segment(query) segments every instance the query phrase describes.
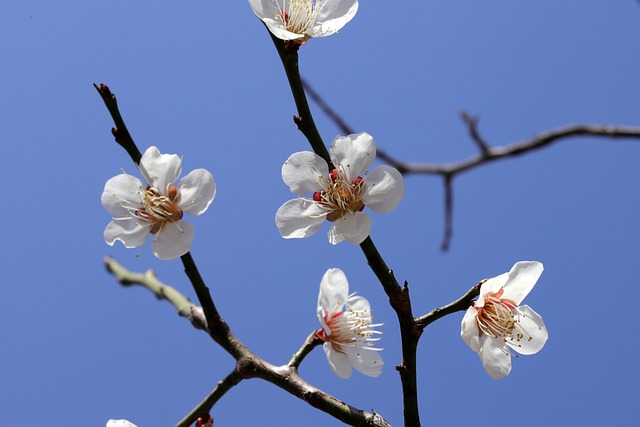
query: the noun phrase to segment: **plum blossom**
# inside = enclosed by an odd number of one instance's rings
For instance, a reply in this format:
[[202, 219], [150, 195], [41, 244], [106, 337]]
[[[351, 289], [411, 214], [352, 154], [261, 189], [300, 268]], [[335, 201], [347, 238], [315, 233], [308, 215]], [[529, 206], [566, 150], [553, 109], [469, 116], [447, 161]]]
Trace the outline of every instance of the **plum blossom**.
[[249, 0], [250, 5], [255, 14], [264, 22], [272, 34], [278, 38], [287, 41], [296, 40], [300, 46], [309, 38], [328, 36], [337, 32], [354, 17], [358, 9], [358, 0]]
[[311, 236], [319, 230], [325, 220], [334, 223], [328, 234], [330, 243], [335, 244], [345, 240], [353, 244], [360, 244], [366, 239], [370, 232], [372, 221], [370, 216], [362, 211], [366, 205], [375, 213], [386, 213], [395, 209], [401, 200], [404, 193], [403, 176], [393, 167], [382, 165], [377, 167], [368, 174], [368, 169], [376, 157], [376, 143], [369, 134], [365, 132], [344, 137], [337, 135], [330, 147], [330, 157], [335, 168], [330, 171], [324, 159], [310, 151], [293, 153], [282, 167], [282, 178], [294, 194], [301, 196], [312, 194], [310, 198], [299, 197], [283, 204], [276, 213], [276, 224], [282, 238], [301, 238]]
[[369, 303], [365, 298], [348, 294], [349, 286], [347, 279], [342, 270], [335, 268], [326, 271], [321, 281], [317, 309], [318, 318], [322, 328], [316, 332], [316, 336], [324, 342], [323, 347], [330, 365], [335, 374], [344, 379], [349, 378], [354, 368], [363, 374], [372, 377], [378, 377], [383, 367], [383, 361], [379, 352], [383, 349], [375, 347], [382, 332], [373, 329], [383, 324], [373, 324], [371, 311]]
[[118, 420], [117, 420], [112, 419], [107, 422], [106, 427], [137, 427], [136, 425], [124, 419]]
[[156, 257], [165, 260], [173, 259], [184, 255], [190, 250], [194, 236], [194, 228], [182, 219], [184, 212], [196, 216], [206, 212], [216, 193], [216, 186], [211, 173], [203, 169], [197, 169], [191, 172], [176, 184], [181, 172], [181, 158], [174, 154], [161, 154], [157, 148], [152, 146], [145, 151], [140, 161], [139, 169], [145, 181], [145, 185], [136, 177], [123, 173], [108, 180], [102, 193], [101, 201], [106, 210], [114, 216], [104, 231], [104, 237], [107, 244], [112, 245], [119, 240], [128, 248], [139, 247], [147, 241], [149, 234], [153, 235], [152, 250]]
[[524, 355], [536, 354], [544, 346], [548, 338], [548, 332], [541, 316], [528, 306], [520, 304], [536, 283], [543, 271], [542, 263], [534, 261], [522, 261], [515, 264], [509, 272], [487, 280], [481, 285], [479, 297], [466, 312], [461, 325], [461, 337], [473, 351], [477, 352], [485, 369], [494, 380], [502, 378], [510, 374], [512, 350]]

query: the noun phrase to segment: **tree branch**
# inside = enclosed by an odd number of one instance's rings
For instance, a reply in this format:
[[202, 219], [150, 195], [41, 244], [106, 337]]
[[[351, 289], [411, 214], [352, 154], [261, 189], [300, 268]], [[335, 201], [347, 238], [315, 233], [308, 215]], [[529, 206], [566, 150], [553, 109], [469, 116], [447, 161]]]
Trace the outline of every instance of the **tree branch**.
[[213, 391], [188, 414], [176, 424], [176, 427], [188, 427], [196, 421], [200, 417], [204, 415], [209, 414], [212, 408], [215, 404], [221, 398], [232, 388], [240, 383], [243, 379], [238, 371], [234, 369], [230, 374], [226, 376], [223, 380], [219, 381]]
[[468, 309], [474, 299], [478, 297], [480, 290], [481, 284], [485, 282], [485, 280], [483, 280], [471, 288], [461, 297], [455, 301], [442, 307], [437, 308], [426, 314], [420, 317], [415, 319], [418, 328], [422, 330], [428, 325], [445, 316], [458, 311], [463, 311]]
[[[277, 366], [271, 364], [258, 357], [230, 335], [229, 341], [238, 343], [238, 350], [231, 354], [239, 353], [234, 371], [218, 384], [215, 389], [177, 425], [188, 425], [204, 413], [208, 413], [215, 403], [230, 389], [245, 379], [258, 378], [269, 382], [283, 389], [318, 409], [347, 424], [354, 426], [388, 427], [391, 425], [379, 415], [360, 410], [341, 401], [321, 390], [314, 387], [301, 378], [297, 372], [297, 368], [307, 354], [317, 345], [312, 336], [308, 337], [299, 351], [295, 354], [287, 365]], [[108, 256], [105, 260], [108, 271], [114, 275], [122, 285], [140, 284], [149, 289], [156, 295], [162, 295], [163, 299], [167, 299], [179, 310], [186, 312], [182, 307], [189, 300], [173, 288], [159, 281], [152, 272], [143, 273], [133, 273]]]
[[[479, 154], [463, 160], [451, 163], [441, 164], [406, 162], [395, 158], [382, 149], [378, 148], [377, 156], [403, 174], [441, 175], [444, 179], [445, 195], [445, 215], [444, 234], [441, 246], [442, 251], [448, 250], [453, 232], [453, 206], [452, 179], [457, 175], [485, 164], [498, 160], [517, 156], [543, 148], [559, 141], [581, 136], [602, 137], [617, 139], [640, 139], [640, 127], [629, 127], [613, 125], [585, 124], [571, 125], [545, 132], [527, 140], [517, 142], [504, 146], [491, 147], [480, 134], [478, 128], [478, 119], [463, 111], [459, 114], [467, 127], [471, 138], [480, 150]], [[353, 130], [339, 114], [335, 112], [321, 96], [311, 86], [307, 81], [303, 81], [304, 87], [309, 94], [311, 98], [343, 133], [352, 134]]]

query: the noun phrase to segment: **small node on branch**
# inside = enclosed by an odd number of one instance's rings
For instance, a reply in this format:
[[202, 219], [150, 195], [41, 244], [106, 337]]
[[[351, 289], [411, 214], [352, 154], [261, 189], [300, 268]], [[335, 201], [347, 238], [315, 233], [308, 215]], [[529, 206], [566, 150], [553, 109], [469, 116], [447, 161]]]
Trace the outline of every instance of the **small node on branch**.
[[294, 115], [293, 118], [294, 123], [298, 126], [300, 126], [301, 125], [303, 121], [301, 117], [297, 115]]
[[112, 93], [107, 85], [101, 82], [99, 86], [94, 83], [93, 85], [94, 87], [102, 96], [107, 97], [114, 97], [113, 93]]
[[212, 427], [213, 425], [213, 417], [209, 414], [205, 414], [197, 419], [196, 423], [196, 427]]
[[118, 140], [118, 129], [116, 127], [112, 127], [111, 130], [111, 132], [115, 139]]

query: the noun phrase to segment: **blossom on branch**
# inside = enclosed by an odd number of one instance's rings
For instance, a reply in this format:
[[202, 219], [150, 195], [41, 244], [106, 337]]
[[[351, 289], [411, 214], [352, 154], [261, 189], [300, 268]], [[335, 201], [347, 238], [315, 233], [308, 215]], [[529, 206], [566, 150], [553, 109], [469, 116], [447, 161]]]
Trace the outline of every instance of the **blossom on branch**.
[[255, 14], [264, 22], [272, 34], [278, 38], [286, 41], [297, 40], [301, 46], [308, 38], [328, 36], [337, 32], [354, 17], [358, 8], [358, 0], [249, 0], [250, 5]]
[[520, 304], [536, 283], [543, 271], [542, 263], [534, 261], [522, 261], [515, 264], [509, 272], [487, 280], [481, 285], [479, 297], [466, 312], [461, 325], [461, 337], [472, 350], [478, 353], [484, 367], [491, 377], [496, 380], [507, 376], [511, 370], [512, 349], [523, 355], [535, 354], [544, 346], [548, 338], [548, 332], [541, 316], [528, 306]]
[[106, 427], [137, 427], [136, 425], [128, 421], [123, 419], [121, 420], [114, 420], [112, 419], [107, 422]]
[[323, 347], [330, 365], [335, 374], [342, 378], [350, 378], [352, 371], [352, 367], [365, 375], [372, 377], [378, 377], [383, 367], [383, 361], [379, 353], [383, 349], [375, 347], [380, 338], [375, 336], [383, 333], [374, 329], [383, 324], [373, 324], [371, 311], [369, 303], [365, 298], [348, 294], [349, 288], [347, 279], [342, 270], [335, 268], [326, 271], [321, 281], [317, 309], [317, 315], [322, 327], [316, 332], [316, 336], [324, 342]]
[[203, 169], [196, 169], [176, 183], [181, 172], [181, 158], [174, 154], [161, 154], [156, 147], [149, 147], [140, 160], [139, 169], [146, 183], [144, 184], [136, 177], [124, 173], [108, 180], [102, 193], [101, 201], [106, 210], [114, 216], [104, 231], [104, 237], [107, 244], [111, 245], [120, 240], [126, 248], [140, 247], [147, 241], [149, 234], [153, 235], [152, 250], [156, 257], [165, 260], [174, 259], [185, 254], [190, 250], [194, 236], [194, 228], [182, 219], [184, 212], [196, 216], [206, 212], [216, 193], [216, 186], [211, 173]]
[[319, 230], [325, 219], [333, 223], [328, 235], [330, 243], [335, 244], [345, 240], [355, 244], [360, 244], [368, 237], [371, 227], [371, 217], [362, 211], [366, 205], [373, 211], [379, 213], [386, 213], [395, 209], [401, 200], [404, 193], [403, 176], [393, 167], [382, 165], [377, 167], [369, 174], [368, 169], [376, 157], [376, 143], [367, 132], [343, 137], [336, 137], [330, 147], [330, 158], [336, 169], [329, 171], [327, 164], [320, 156], [308, 151], [293, 153], [282, 167], [282, 178], [294, 194], [301, 196], [312, 194], [311, 198], [300, 197], [287, 202], [280, 207], [276, 214], [276, 224], [282, 237], [287, 238], [301, 238], [311, 236]]

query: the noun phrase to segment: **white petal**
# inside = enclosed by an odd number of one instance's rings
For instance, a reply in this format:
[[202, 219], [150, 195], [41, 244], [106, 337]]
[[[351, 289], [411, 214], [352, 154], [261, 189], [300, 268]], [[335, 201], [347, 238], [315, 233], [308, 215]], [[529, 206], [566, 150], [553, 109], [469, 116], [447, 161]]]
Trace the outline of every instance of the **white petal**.
[[176, 223], [166, 223], [163, 227], [157, 234], [153, 236], [152, 251], [157, 258], [164, 260], [170, 260], [175, 259], [187, 253], [191, 248], [195, 233], [193, 227], [185, 221], [181, 220]]
[[312, 37], [323, 37], [333, 34], [337, 32], [354, 17], [358, 9], [358, 0], [327, 0], [323, 5], [317, 16], [316, 25], [306, 33]]
[[343, 217], [336, 220], [333, 226], [329, 231], [328, 235], [330, 243], [334, 245], [346, 240], [353, 244], [361, 244], [367, 237], [369, 235], [372, 223], [371, 217], [367, 214], [362, 212], [358, 212], [354, 214], [348, 214]]
[[331, 333], [326, 328], [324, 320], [324, 313], [330, 314], [341, 311], [348, 297], [349, 287], [348, 281], [343, 271], [337, 268], [331, 268], [326, 271], [322, 278], [319, 291], [317, 312], [320, 322], [327, 333]]
[[145, 188], [140, 180], [133, 176], [125, 174], [120, 174], [108, 180], [105, 185], [101, 198], [101, 203], [109, 213], [116, 217], [123, 217], [129, 215], [129, 210], [123, 206], [131, 208], [140, 206], [140, 203], [144, 195]]
[[274, 18], [280, 15], [280, 9], [276, 1], [272, 0], [249, 0], [250, 5], [255, 14], [266, 24], [269, 30], [278, 38], [284, 40], [292, 40], [301, 38], [305, 35], [293, 33], [287, 30], [281, 21]]
[[304, 199], [293, 199], [285, 203], [278, 209], [275, 219], [278, 230], [283, 238], [301, 238], [310, 236], [316, 233], [320, 228], [325, 220], [326, 210], [314, 202]]
[[511, 368], [511, 355], [509, 352], [507, 347], [500, 341], [494, 338], [486, 338], [478, 354], [486, 371], [493, 379], [497, 380], [509, 375]]
[[507, 282], [504, 286], [504, 293], [501, 297], [513, 300], [518, 306], [532, 289], [536, 283], [543, 271], [543, 264], [536, 261], [520, 261], [513, 266], [509, 273], [509, 278]]
[[480, 331], [477, 326], [477, 310], [473, 307], [469, 307], [466, 312], [462, 320], [461, 325], [461, 336], [464, 341], [474, 352], [478, 352], [481, 347], [481, 336]]
[[272, 0], [249, 0], [250, 5], [253, 11], [260, 19], [267, 18], [272, 18], [279, 14], [280, 10], [276, 1]]
[[541, 350], [545, 344], [548, 338], [548, 332], [541, 316], [527, 305], [524, 305], [517, 308], [521, 315], [518, 316], [519, 326], [526, 334], [524, 338], [519, 341], [508, 339], [507, 344], [516, 351], [524, 355], [534, 354]]
[[492, 278], [491, 278], [484, 282], [481, 286], [480, 293], [478, 299], [475, 304], [476, 307], [484, 307], [484, 298], [486, 294], [491, 293], [495, 293], [499, 291], [506, 284], [509, 277], [508, 273], [504, 273], [500, 275]]
[[289, 157], [282, 167], [282, 176], [283, 180], [290, 188], [293, 193], [299, 196], [306, 195], [321, 190], [327, 186], [327, 181], [329, 173], [327, 163], [319, 156], [312, 152], [307, 151], [295, 153]]
[[164, 195], [169, 184], [175, 184], [181, 172], [181, 160], [179, 156], [175, 154], [161, 154], [157, 148], [153, 146], [148, 148], [142, 156], [139, 167], [142, 174], [148, 184], [158, 189]]
[[384, 363], [381, 356], [380, 351], [361, 349], [349, 349], [346, 353], [351, 366], [363, 374], [372, 377], [378, 377], [381, 373]]
[[326, 342], [323, 344], [323, 348], [326, 354], [329, 363], [331, 367], [335, 374], [341, 378], [346, 379], [350, 377], [352, 373], [352, 370], [350, 362], [346, 355], [333, 349], [332, 343]]
[[128, 421], [123, 419], [121, 420], [114, 420], [112, 419], [107, 422], [106, 427], [136, 427], [136, 425]]
[[403, 176], [394, 168], [386, 165], [382, 165], [375, 168], [365, 179], [365, 189], [361, 197], [362, 202], [373, 211], [379, 213], [387, 213], [395, 209], [402, 199], [404, 192]]
[[346, 300], [345, 308], [350, 311], [371, 311], [370, 305], [367, 299], [363, 297], [359, 296], [351, 296]]
[[364, 174], [372, 163], [376, 155], [376, 147], [375, 142], [371, 136], [367, 133], [363, 132], [364, 133], [349, 135], [345, 137], [337, 136], [332, 143], [330, 147], [330, 156], [334, 166], [339, 167], [346, 173], [349, 182]]
[[104, 236], [106, 243], [112, 246], [114, 245], [115, 241], [121, 241], [125, 247], [130, 248], [138, 247], [145, 243], [148, 237], [150, 229], [150, 225], [133, 217], [129, 217], [130, 218], [116, 219], [112, 220], [107, 226], [104, 231]]
[[183, 178], [178, 186], [180, 195], [179, 206], [182, 210], [190, 215], [197, 216], [203, 213], [207, 210], [214, 198], [216, 193], [216, 185], [210, 172], [204, 169], [196, 169]]

